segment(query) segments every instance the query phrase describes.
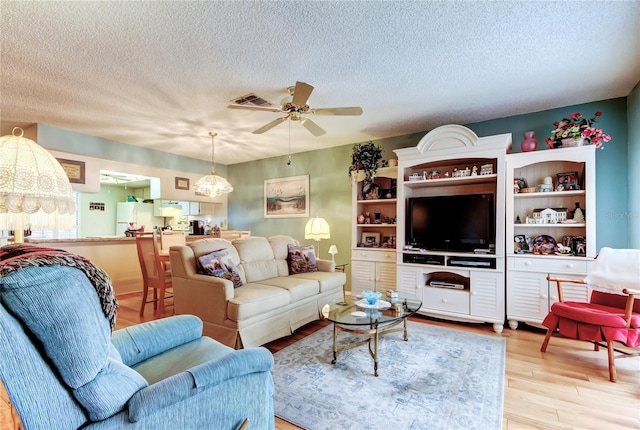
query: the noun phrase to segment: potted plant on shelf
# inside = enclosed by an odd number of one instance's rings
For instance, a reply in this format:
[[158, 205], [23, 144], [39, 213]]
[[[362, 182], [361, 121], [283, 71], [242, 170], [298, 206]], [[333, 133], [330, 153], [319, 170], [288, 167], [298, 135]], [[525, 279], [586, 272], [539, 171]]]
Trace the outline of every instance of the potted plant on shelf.
[[351, 178], [353, 172], [362, 170], [366, 174], [362, 185], [368, 185], [373, 183], [382, 155], [382, 147], [376, 145], [372, 141], [362, 144], [355, 144], [352, 149], [351, 162], [348, 173]]
[[595, 128], [593, 125], [602, 114], [599, 110], [592, 118], [585, 118], [578, 112], [570, 114], [568, 118], [563, 118], [561, 121], [552, 123], [555, 128], [551, 133], [551, 137], [544, 140], [551, 149], [556, 148], [578, 146], [593, 144], [598, 148], [603, 149], [603, 143], [611, 141], [611, 137], [603, 132], [602, 128]]

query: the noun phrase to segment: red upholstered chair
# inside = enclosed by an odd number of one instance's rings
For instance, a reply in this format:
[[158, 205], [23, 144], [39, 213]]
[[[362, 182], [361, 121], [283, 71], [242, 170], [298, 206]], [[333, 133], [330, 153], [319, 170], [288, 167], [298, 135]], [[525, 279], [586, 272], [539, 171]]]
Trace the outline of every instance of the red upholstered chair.
[[[609, 380], [616, 382], [615, 358], [640, 355], [640, 352], [624, 352], [614, 348], [614, 342], [620, 342], [628, 348], [640, 348], [640, 250], [632, 249], [613, 249], [605, 247], [601, 249], [589, 274], [584, 281], [556, 278], [547, 278], [557, 284], [559, 301], [553, 304], [549, 313], [542, 323], [548, 330], [540, 350], [545, 352], [552, 334], [557, 330], [561, 336], [581, 340], [594, 342], [594, 351], [599, 351], [600, 343], [606, 343], [608, 352], [609, 370]], [[565, 282], [586, 284], [591, 291], [590, 303], [563, 302], [562, 285]], [[621, 354], [616, 356], [616, 352]]]

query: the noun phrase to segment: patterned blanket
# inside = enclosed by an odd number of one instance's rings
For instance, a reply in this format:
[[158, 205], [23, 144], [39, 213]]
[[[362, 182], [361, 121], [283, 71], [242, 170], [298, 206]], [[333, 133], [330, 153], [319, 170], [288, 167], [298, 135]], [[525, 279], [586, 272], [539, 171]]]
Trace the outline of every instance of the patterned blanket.
[[112, 330], [115, 326], [118, 304], [110, 278], [106, 272], [93, 264], [90, 260], [78, 255], [60, 249], [50, 248], [29, 244], [16, 244], [0, 247], [0, 279], [10, 273], [26, 267], [54, 265], [60, 265], [74, 267], [84, 272], [99, 296], [103, 313], [110, 323]]

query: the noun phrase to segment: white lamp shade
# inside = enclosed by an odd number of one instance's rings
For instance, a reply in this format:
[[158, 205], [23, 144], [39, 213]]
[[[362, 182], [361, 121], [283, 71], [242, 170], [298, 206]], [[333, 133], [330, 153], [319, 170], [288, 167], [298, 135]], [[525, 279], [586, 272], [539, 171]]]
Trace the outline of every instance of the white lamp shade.
[[225, 193], [229, 193], [233, 191], [233, 187], [226, 179], [216, 175], [213, 170], [210, 175], [205, 176], [201, 178], [194, 184], [193, 189], [197, 194], [209, 197], [216, 197]]
[[209, 197], [216, 197], [224, 194], [231, 193], [234, 189], [232, 185], [224, 178], [216, 175], [214, 168], [214, 140], [218, 133], [210, 132], [209, 134], [212, 140], [211, 167], [210, 174], [199, 179], [192, 188], [197, 195]]
[[331, 245], [328, 251], [329, 254], [334, 255], [338, 253], [338, 250], [336, 245]]
[[324, 219], [319, 217], [315, 217], [310, 219], [307, 223], [305, 227], [305, 239], [310, 239], [318, 241], [322, 239], [330, 239], [330, 229], [328, 223]]
[[50, 153], [33, 141], [23, 137], [22, 129], [14, 128], [13, 135], [0, 137], [0, 228], [9, 230], [29, 228], [38, 229], [58, 229], [73, 228], [74, 223], [75, 203], [73, 192], [67, 176], [61, 165]]

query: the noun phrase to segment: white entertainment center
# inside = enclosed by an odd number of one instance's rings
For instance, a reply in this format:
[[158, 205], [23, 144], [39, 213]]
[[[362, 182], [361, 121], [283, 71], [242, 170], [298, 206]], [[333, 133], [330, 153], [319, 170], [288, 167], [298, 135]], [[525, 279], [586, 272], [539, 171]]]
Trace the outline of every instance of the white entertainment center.
[[[505, 179], [506, 153], [511, 144], [511, 134], [506, 134], [479, 138], [473, 131], [458, 125], [446, 125], [432, 130], [420, 140], [416, 147], [396, 150], [398, 158], [397, 227], [397, 289], [420, 297], [424, 303], [419, 313], [446, 319], [473, 322], [490, 322], [497, 333], [502, 332], [505, 318], [505, 232], [504, 217], [500, 215], [505, 213]], [[461, 198], [465, 196], [489, 196], [493, 206], [493, 214], [490, 219], [492, 235], [490, 242], [476, 245], [471, 242], [467, 245], [463, 239], [451, 244], [452, 249], [444, 249], [449, 243], [448, 239], [433, 243], [426, 249], [409, 245], [413, 238], [406, 237], [409, 203], [412, 199], [427, 198], [438, 196], [450, 196]], [[462, 222], [461, 218], [452, 214], [452, 222]], [[451, 231], [461, 230], [465, 227], [453, 225]], [[477, 217], [486, 216], [478, 212]]]
[[[363, 188], [363, 172], [354, 173], [353, 199], [352, 274], [352, 294], [358, 294], [364, 290], [384, 291], [394, 289], [418, 296], [423, 304], [419, 313], [433, 317], [464, 322], [491, 323], [498, 334], [502, 332], [505, 320], [513, 330], [522, 322], [534, 325], [540, 324], [557, 298], [555, 284], [547, 280], [547, 276], [577, 279], [585, 278], [596, 255], [595, 178], [595, 149], [593, 145], [518, 153], [510, 153], [512, 142], [511, 134], [478, 137], [471, 129], [458, 125], [444, 125], [426, 134], [415, 147], [395, 150], [398, 158], [397, 168], [380, 168], [374, 182], [383, 191], [372, 199]], [[590, 293], [582, 284], [567, 284], [564, 290], [567, 300], [587, 301]], [[374, 238], [372, 245], [364, 242], [369, 236]]]

